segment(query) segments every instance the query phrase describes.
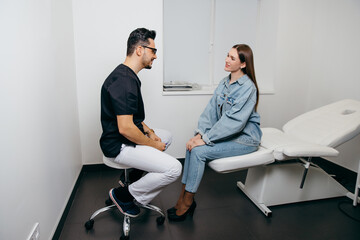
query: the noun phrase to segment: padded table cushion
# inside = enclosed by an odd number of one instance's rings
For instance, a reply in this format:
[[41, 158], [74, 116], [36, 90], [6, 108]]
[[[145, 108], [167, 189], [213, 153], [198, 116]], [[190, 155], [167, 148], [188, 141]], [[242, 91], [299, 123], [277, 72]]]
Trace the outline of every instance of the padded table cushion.
[[276, 160], [285, 160], [290, 158], [307, 157], [325, 157], [336, 156], [340, 153], [336, 149], [318, 144], [311, 143], [303, 141], [295, 137], [285, 133], [280, 130], [273, 128], [262, 128], [263, 135], [262, 137], [261, 146], [267, 149], [275, 151], [273, 153]]
[[214, 170], [221, 173], [226, 173], [257, 166], [260, 165], [265, 165], [274, 162], [274, 157], [272, 153], [272, 150], [260, 147], [258, 150], [252, 153], [243, 155], [224, 158], [216, 159], [217, 160], [212, 160], [208, 165]]

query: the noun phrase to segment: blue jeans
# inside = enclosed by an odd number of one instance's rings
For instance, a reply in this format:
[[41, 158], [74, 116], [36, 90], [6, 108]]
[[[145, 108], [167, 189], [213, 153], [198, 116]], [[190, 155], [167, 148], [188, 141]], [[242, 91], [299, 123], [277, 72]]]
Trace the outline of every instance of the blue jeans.
[[202, 179], [205, 167], [206, 162], [217, 159], [221, 158], [234, 156], [247, 154], [256, 151], [258, 148], [258, 146], [250, 146], [242, 144], [237, 142], [231, 141], [217, 143], [212, 146], [206, 145], [200, 146], [193, 148], [190, 153], [187, 149], [185, 160], [182, 181], [182, 183], [186, 185], [185, 190], [192, 193], [196, 192]]

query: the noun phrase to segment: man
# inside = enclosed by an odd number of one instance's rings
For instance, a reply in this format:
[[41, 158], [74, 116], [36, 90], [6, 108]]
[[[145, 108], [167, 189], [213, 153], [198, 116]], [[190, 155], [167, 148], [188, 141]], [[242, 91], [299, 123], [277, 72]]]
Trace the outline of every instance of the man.
[[164, 187], [173, 182], [180, 176], [182, 167], [179, 161], [175, 158], [163, 152], [171, 142], [171, 134], [167, 131], [158, 129], [153, 130], [144, 123], [145, 115], [143, 102], [141, 92], [141, 83], [137, 75], [143, 68], [151, 69], [153, 61], [157, 58], [154, 40], [157, 32], [142, 28], [138, 28], [131, 33], [128, 39], [127, 48], [127, 56], [123, 64], [121, 64], [108, 76], [103, 85], [101, 91], [101, 120], [103, 132], [99, 142], [104, 155], [109, 158], [115, 158], [114, 161], [130, 167], [142, 170], [149, 173], [127, 186], [122, 186], [110, 190], [109, 194], [111, 199], [121, 212], [130, 216], [137, 216], [140, 211], [136, 204], [134, 204], [134, 199], [141, 204], [146, 204], [159, 194]]

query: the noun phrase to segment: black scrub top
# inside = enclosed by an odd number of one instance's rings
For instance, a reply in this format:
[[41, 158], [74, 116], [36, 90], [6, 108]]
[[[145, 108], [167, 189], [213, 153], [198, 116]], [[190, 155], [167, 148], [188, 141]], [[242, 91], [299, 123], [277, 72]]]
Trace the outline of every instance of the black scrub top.
[[124, 64], [120, 64], [107, 78], [103, 84], [101, 91], [101, 123], [103, 132], [100, 139], [100, 145], [104, 155], [108, 157], [114, 158], [120, 153], [121, 145], [124, 144], [136, 145], [119, 133], [117, 122], [117, 115], [133, 115], [133, 122], [144, 134], [142, 123], [145, 118], [144, 106], [141, 93], [141, 83], [135, 72]]

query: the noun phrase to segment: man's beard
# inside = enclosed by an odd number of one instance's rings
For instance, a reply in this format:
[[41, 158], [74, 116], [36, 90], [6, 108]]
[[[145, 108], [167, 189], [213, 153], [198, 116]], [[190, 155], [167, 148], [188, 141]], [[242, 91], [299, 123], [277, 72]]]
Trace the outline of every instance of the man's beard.
[[144, 68], [147, 69], [151, 69], [152, 68], [152, 64], [154, 59], [151, 59], [148, 63], [144, 57], [143, 61], [144, 66], [145, 64]]

